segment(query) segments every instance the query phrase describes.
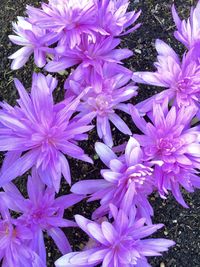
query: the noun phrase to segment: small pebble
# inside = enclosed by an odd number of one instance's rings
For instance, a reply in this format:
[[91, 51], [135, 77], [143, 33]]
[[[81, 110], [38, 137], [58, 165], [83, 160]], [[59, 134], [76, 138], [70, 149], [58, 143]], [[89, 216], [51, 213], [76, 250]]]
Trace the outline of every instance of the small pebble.
[[168, 236], [166, 235], [168, 235], [168, 231], [164, 231], [164, 235]]
[[94, 156], [94, 160], [97, 160], [99, 157], [96, 153]]
[[135, 49], [135, 53], [140, 54], [143, 52], [139, 49]]

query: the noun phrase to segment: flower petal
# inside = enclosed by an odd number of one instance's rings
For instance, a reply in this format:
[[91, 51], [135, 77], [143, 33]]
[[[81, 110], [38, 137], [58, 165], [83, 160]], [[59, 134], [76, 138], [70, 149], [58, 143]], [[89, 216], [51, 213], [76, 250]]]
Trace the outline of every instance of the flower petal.
[[86, 180], [80, 181], [74, 184], [71, 188], [71, 192], [75, 193], [76, 194], [92, 194], [102, 189], [104, 189], [108, 187], [109, 185], [109, 183], [103, 179], [97, 179], [95, 180]]
[[47, 231], [49, 235], [50, 235], [61, 252], [63, 254], [65, 254], [71, 252], [71, 247], [67, 238], [66, 237], [66, 236], [63, 231], [59, 228], [57, 227], [53, 227], [55, 228], [51, 228]]
[[98, 142], [96, 142], [95, 145], [95, 149], [101, 160], [105, 165], [109, 167], [109, 164], [112, 159], [117, 159], [117, 157], [113, 151], [109, 147], [102, 143]]

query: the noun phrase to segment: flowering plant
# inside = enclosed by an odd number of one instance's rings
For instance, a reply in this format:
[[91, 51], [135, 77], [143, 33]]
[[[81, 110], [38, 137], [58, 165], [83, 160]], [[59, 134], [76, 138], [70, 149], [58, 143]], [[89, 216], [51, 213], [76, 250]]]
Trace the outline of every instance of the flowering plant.
[[76, 221], [80, 228], [88, 234], [91, 239], [89, 242], [93, 242], [90, 249], [86, 248], [83, 252], [73, 252], [66, 255], [57, 260], [55, 264], [57, 267], [80, 266], [95, 266], [102, 262], [102, 266], [141, 266], [148, 267], [149, 265], [145, 256], [156, 256], [160, 255], [160, 252], [166, 251], [170, 246], [174, 245], [174, 242], [166, 239], [143, 239], [150, 235], [162, 227], [162, 224], [148, 226], [144, 226], [145, 218], [135, 219], [135, 210], [132, 208], [128, 217], [122, 209], [118, 210], [114, 205], [110, 205], [111, 212], [114, 219], [113, 223], [104, 220], [101, 224], [89, 220], [80, 215], [75, 216]]
[[[200, 95], [200, 56], [199, 52], [200, 38], [200, 26], [199, 21], [200, 2], [191, 10], [190, 19], [181, 21], [175, 7], [172, 5], [172, 13], [176, 26], [175, 37], [187, 48], [181, 60], [176, 52], [164, 41], [157, 39], [155, 45], [158, 54], [155, 71], [132, 71], [123, 66], [123, 61], [133, 56], [133, 52], [121, 46], [121, 37], [135, 31], [141, 24], [136, 22], [141, 12], [129, 11], [129, 0], [49, 0], [48, 3], [41, 3], [41, 7], [26, 6], [26, 17], [18, 17], [18, 21], [12, 25], [15, 35], [8, 36], [12, 42], [22, 47], [9, 57], [12, 61], [11, 69], [15, 70], [23, 67], [33, 55], [37, 73], [33, 73], [32, 84], [29, 93], [18, 79], [14, 80], [19, 97], [14, 107], [5, 102], [0, 102], [0, 151], [6, 152], [0, 172], [0, 185], [2, 189], [0, 193], [0, 259], [3, 267], [47, 267], [47, 255], [45, 243], [46, 234], [51, 237], [62, 255], [54, 264], [58, 267], [93, 267], [99, 264], [103, 267], [149, 267], [147, 256], [159, 256], [176, 243], [168, 239], [148, 237], [164, 226], [161, 224], [152, 224], [153, 208], [148, 199], [156, 190], [164, 200], [170, 190], [181, 206], [188, 207], [181, 193], [181, 187], [191, 192], [200, 187], [199, 173], [200, 165], [199, 99]], [[92, 156], [85, 155], [87, 140], [95, 123], [98, 137], [103, 142], [95, 142], [95, 159], [99, 158], [105, 166], [100, 171], [102, 178], [83, 175], [87, 179], [74, 182], [72, 158], [93, 164]], [[63, 228], [80, 227], [89, 237], [82, 251], [73, 251]], [[92, 214], [92, 221], [81, 215], [75, 215], [75, 222], [69, 215], [70, 207], [84, 199], [89, 202], [98, 200], [100, 204]], [[133, 98], [138, 95], [140, 83], [166, 88], [161, 92], [133, 106]], [[127, 141], [116, 147], [115, 128], [128, 137]], [[38, 68], [44, 68], [44, 71], [53, 73], [57, 77], [63, 76], [62, 82], [51, 75], [39, 73]], [[25, 180], [27, 190], [20, 192], [18, 184]], [[60, 87], [65, 89], [64, 95], [59, 94], [59, 101], [54, 97]], [[17, 182], [16, 177], [22, 176]]]

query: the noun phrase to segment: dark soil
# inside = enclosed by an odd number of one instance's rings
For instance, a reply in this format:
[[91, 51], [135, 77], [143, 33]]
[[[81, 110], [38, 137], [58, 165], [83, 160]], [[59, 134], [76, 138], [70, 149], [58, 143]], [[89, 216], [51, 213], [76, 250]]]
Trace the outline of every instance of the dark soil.
[[[151, 201], [155, 211], [154, 223], [164, 223], [166, 227], [157, 234], [158, 237], [164, 237], [175, 240], [177, 245], [161, 257], [150, 259], [152, 266], [157, 267], [200, 267], [200, 205], [199, 190], [192, 194], [184, 194], [187, 202], [190, 206], [190, 209], [184, 209], [170, 196], [167, 201], [161, 200], [158, 195], [152, 195]], [[131, 9], [142, 9], [143, 12], [140, 20], [143, 24], [141, 28], [135, 33], [131, 34], [123, 39], [122, 46], [127, 47], [134, 51], [135, 55], [124, 64], [133, 70], [151, 70], [156, 57], [154, 44], [156, 37], [168, 42], [181, 55], [184, 51], [182, 46], [173, 38], [174, 25], [172, 20], [170, 8], [174, 1], [182, 16], [188, 15], [190, 5], [195, 5], [196, 1], [188, 0], [179, 0], [175, 1], [169, 0], [131, 0]], [[38, 0], [0, 0], [0, 99], [5, 100], [13, 104], [18, 97], [13, 84], [13, 78], [16, 77], [22, 81], [27, 88], [30, 87], [32, 73], [35, 68], [31, 60], [23, 69], [16, 71], [10, 71], [10, 61], [6, 58], [18, 48], [9, 42], [8, 35], [12, 33], [12, 27], [11, 22], [15, 20], [18, 15], [23, 16], [26, 4], [39, 5]], [[89, 140], [81, 144], [86, 152], [93, 157], [95, 162], [94, 166], [75, 160], [70, 160], [72, 171], [73, 182], [86, 178], [99, 178], [99, 172], [101, 165], [93, 151], [94, 143], [98, 140], [95, 131], [91, 131]], [[89, 203], [84, 202], [66, 211], [66, 218], [73, 218], [73, 214], [81, 214], [89, 218], [93, 210], [97, 207], [98, 203]], [[66, 233], [74, 250], [78, 250], [82, 248], [86, 240], [85, 236], [80, 230], [74, 229], [67, 229]], [[53, 242], [47, 236], [46, 241], [46, 245], [48, 252], [48, 266], [53, 267], [53, 263], [60, 255]], [[140, 86], [139, 95], [133, 100], [133, 104], [139, 102], [149, 97], [161, 89], [147, 86]], [[121, 144], [128, 138], [115, 130], [114, 137], [115, 144]], [[17, 179], [17, 184], [25, 194], [26, 179]], [[68, 192], [69, 188], [63, 181], [63, 185], [60, 194]], [[127, 121], [131, 119], [123, 115], [123, 119]], [[134, 125], [130, 125], [133, 131], [137, 131]]]

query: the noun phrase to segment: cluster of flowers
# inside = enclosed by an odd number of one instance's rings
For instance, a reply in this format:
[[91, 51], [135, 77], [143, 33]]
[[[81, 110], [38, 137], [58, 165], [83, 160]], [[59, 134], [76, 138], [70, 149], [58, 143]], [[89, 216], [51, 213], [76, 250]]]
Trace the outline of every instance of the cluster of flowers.
[[[50, 75], [34, 74], [30, 93], [27, 92], [18, 79], [14, 81], [20, 97], [17, 101], [18, 105], [13, 107], [4, 102], [0, 104], [0, 151], [7, 151], [0, 173], [0, 186], [4, 189], [0, 194], [0, 211], [1, 215], [0, 226], [0, 258], [4, 267], [46, 267], [46, 252], [43, 231], [52, 237], [63, 256], [54, 263], [58, 267], [93, 267], [101, 263], [103, 267], [150, 267], [145, 256], [158, 256], [175, 243], [171, 240], [163, 239], [146, 238], [164, 225], [152, 225], [153, 210], [147, 198], [156, 189], [162, 198], [166, 198], [170, 190], [178, 202], [187, 207], [180, 190], [180, 186], [192, 193], [195, 188], [200, 188], [200, 179], [197, 171], [200, 167], [200, 142], [199, 127], [194, 124], [199, 115], [200, 80], [198, 76], [200, 72], [199, 52], [200, 44], [200, 0], [196, 8], [192, 9], [189, 21], [181, 21], [173, 6], [173, 14], [177, 29], [175, 35], [188, 49], [181, 63], [173, 49], [160, 40], [155, 41], [158, 53], [157, 72], [133, 72], [122, 66], [121, 60], [128, 58], [133, 53], [127, 49], [116, 48], [120, 43], [120, 37], [137, 29], [141, 24], [133, 25], [141, 13], [128, 12], [129, 0], [49, 0], [48, 4], [42, 4], [40, 8], [27, 7], [27, 18], [18, 17], [18, 22], [13, 24], [16, 35], [9, 36], [11, 41], [23, 47], [9, 57], [13, 60], [11, 69], [17, 69], [23, 66], [33, 52], [35, 64], [49, 72], [59, 72], [76, 65], [65, 82], [66, 95], [64, 101], [54, 104], [53, 95], [58, 81]], [[90, 124], [95, 118], [97, 133], [104, 143], [96, 142], [95, 147], [96, 152], [107, 168], [100, 171], [103, 179], [79, 181], [71, 187], [72, 194], [55, 197], [59, 190], [62, 175], [70, 186], [71, 178], [69, 163], [65, 155], [91, 163], [92, 159], [77, 145], [79, 141], [87, 139], [87, 134], [94, 126]], [[63, 218], [64, 210], [87, 197], [91, 201], [100, 200], [100, 206], [92, 215], [93, 221], [79, 215], [75, 216], [75, 222]], [[71, 252], [71, 247], [61, 227], [78, 227], [88, 234], [89, 240], [82, 252]], [[162, 86], [168, 89], [135, 106], [125, 103], [138, 93], [135, 82]], [[123, 133], [131, 136], [126, 144], [113, 148], [112, 133], [109, 120]], [[16, 178], [23, 175], [31, 169], [31, 174], [27, 181], [27, 189], [28, 199], [24, 197], [12, 182]], [[133, 134], [124, 121], [114, 111], [119, 110], [130, 115], [134, 123], [143, 134]], [[14, 211], [19, 216], [11, 217], [10, 211]]]

